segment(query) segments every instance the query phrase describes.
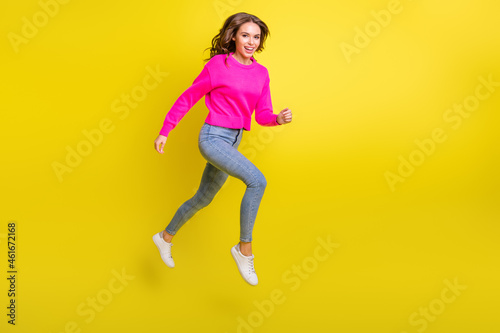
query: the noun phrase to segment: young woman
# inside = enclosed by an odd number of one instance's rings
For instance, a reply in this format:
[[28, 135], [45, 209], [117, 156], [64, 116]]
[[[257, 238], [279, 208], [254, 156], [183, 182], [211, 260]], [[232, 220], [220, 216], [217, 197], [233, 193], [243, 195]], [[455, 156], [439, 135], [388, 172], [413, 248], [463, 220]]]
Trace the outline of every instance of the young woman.
[[253, 56], [254, 52], [261, 52], [269, 32], [267, 25], [254, 15], [241, 12], [228, 17], [219, 33], [213, 38], [208, 61], [201, 72], [190, 87], [177, 99], [167, 114], [159, 134], [154, 143], [156, 150], [162, 154], [168, 136], [184, 116], [199, 99], [206, 95], [205, 102], [209, 113], [199, 133], [199, 148], [202, 155], [207, 161], [198, 190], [194, 196], [181, 205], [166, 228], [152, 237], [159, 250], [162, 259], [168, 267], [174, 268], [174, 262], [171, 254], [172, 238], [178, 231], [195, 213], [209, 204], [223, 185], [229, 175], [243, 181], [247, 187], [241, 203], [240, 212], [240, 242], [231, 248], [231, 253], [244, 280], [251, 285], [257, 285], [258, 280], [254, 267], [251, 243], [253, 229], [258, 209], [267, 184], [266, 178], [254, 164], [238, 151], [244, 130], [249, 131], [254, 110], [256, 122], [263, 126], [275, 126], [291, 123], [292, 117], [291, 109], [285, 108], [278, 114], [273, 114], [269, 84], [270, 80], [267, 68], [257, 62]]

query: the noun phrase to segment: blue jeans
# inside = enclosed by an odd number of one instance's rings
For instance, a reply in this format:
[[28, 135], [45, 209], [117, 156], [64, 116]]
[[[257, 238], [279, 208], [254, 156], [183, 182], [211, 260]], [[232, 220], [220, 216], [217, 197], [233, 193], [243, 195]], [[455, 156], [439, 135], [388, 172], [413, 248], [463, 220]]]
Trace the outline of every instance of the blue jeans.
[[237, 150], [242, 138], [244, 129], [234, 129], [216, 126], [204, 123], [199, 134], [199, 148], [202, 155], [207, 161], [198, 190], [195, 195], [180, 206], [165, 230], [170, 234], [175, 235], [178, 230], [197, 212], [208, 205], [213, 199], [230, 175], [243, 181], [247, 187], [241, 202], [240, 213], [240, 242], [251, 242], [253, 229], [260, 203], [267, 185], [266, 179], [260, 170], [249, 160]]

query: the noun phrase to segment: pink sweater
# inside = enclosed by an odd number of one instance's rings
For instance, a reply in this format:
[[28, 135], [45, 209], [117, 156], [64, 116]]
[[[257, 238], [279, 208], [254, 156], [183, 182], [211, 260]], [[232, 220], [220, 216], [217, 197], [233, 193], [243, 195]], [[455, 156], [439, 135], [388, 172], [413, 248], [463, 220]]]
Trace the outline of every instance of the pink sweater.
[[[243, 65], [233, 57], [233, 51], [229, 55], [221, 54], [212, 57], [206, 64], [191, 86], [180, 95], [166, 115], [160, 134], [166, 136], [170, 133], [190, 109], [204, 96], [206, 105], [209, 111], [208, 115], [204, 121], [208, 124], [236, 129], [243, 128], [249, 132], [251, 124], [251, 116], [255, 109], [255, 121], [262, 126], [273, 126], [280, 125], [277, 121], [277, 114], [273, 113], [269, 84], [270, 80], [267, 68], [260, 64], [252, 57], [252, 65]], [[227, 56], [227, 68], [224, 62]]]

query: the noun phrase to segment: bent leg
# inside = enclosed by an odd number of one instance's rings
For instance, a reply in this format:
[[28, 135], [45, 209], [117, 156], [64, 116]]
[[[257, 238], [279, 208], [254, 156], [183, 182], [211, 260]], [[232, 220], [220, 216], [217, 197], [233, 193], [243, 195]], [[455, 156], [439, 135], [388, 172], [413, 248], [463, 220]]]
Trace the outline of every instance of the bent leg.
[[251, 242], [253, 229], [260, 203], [267, 185], [267, 181], [261, 171], [232, 145], [224, 140], [215, 137], [202, 141], [199, 145], [200, 151], [204, 158], [214, 166], [225, 173], [241, 180], [245, 183], [247, 187], [241, 203], [240, 214], [240, 241], [245, 242]]
[[174, 215], [170, 223], [165, 229], [169, 234], [173, 235], [193, 216], [201, 209], [207, 206], [213, 199], [228, 178], [228, 174], [215, 167], [212, 163], [207, 162], [203, 173], [199, 187], [195, 195], [180, 206]]

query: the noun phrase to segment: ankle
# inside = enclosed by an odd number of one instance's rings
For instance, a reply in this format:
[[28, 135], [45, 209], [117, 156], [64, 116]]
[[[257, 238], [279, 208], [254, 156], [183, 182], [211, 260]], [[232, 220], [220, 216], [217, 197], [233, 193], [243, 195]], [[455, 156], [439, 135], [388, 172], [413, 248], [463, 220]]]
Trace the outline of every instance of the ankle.
[[252, 254], [251, 242], [241, 242], [240, 240], [239, 246], [240, 252], [245, 256], [251, 256]]
[[171, 243], [171, 241], [173, 237], [174, 236], [168, 233], [164, 230], [163, 231], [162, 236], [163, 240], [169, 243]]

